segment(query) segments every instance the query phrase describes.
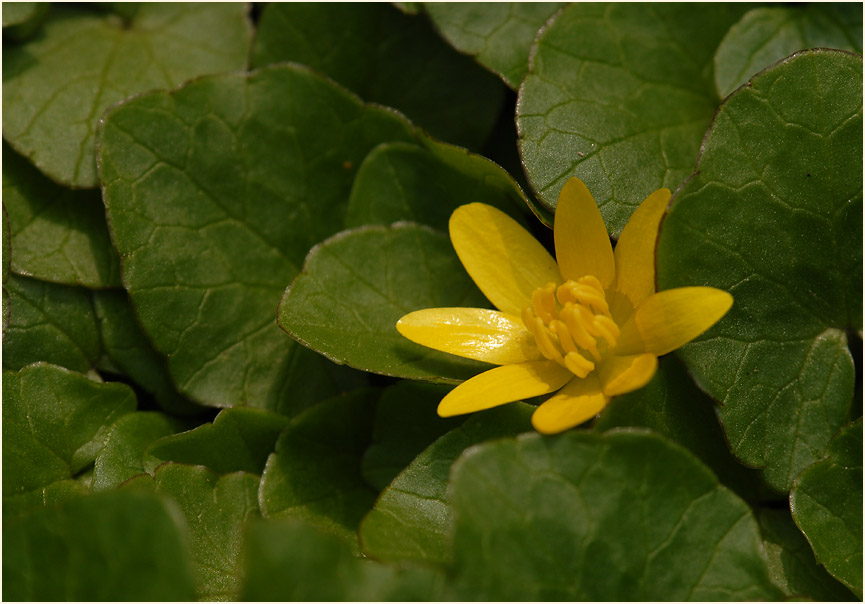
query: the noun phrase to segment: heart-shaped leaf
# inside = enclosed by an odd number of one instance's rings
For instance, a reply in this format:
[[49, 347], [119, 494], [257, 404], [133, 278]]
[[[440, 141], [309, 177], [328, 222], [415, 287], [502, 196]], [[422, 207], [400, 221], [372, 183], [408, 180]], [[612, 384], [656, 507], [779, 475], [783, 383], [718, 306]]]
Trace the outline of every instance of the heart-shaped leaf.
[[799, 53], [766, 71], [726, 100], [706, 137], [696, 173], [677, 194], [662, 225], [657, 254], [659, 289], [708, 285], [730, 291], [736, 300], [730, 313], [706, 335], [678, 351], [699, 384], [720, 403], [719, 414], [733, 452], [747, 465], [763, 468], [767, 482], [785, 492], [800, 471], [823, 456], [830, 438], [847, 420], [856, 375], [847, 344], [846, 330], [862, 326], [862, 57], [839, 51], [818, 50]]

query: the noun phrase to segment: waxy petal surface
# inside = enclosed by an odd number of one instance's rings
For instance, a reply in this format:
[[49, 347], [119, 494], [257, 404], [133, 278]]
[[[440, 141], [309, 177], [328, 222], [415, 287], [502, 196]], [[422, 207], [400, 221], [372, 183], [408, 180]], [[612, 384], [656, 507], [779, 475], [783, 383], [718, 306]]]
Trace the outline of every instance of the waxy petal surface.
[[561, 283], [556, 262], [540, 243], [514, 220], [504, 213], [486, 204], [473, 203], [457, 208], [452, 215], [449, 224], [450, 237], [455, 250], [466, 270], [479, 288], [496, 307], [505, 313], [520, 316], [522, 309], [531, 303], [531, 294], [537, 288], [549, 282]]
[[725, 291], [708, 287], [685, 287], [659, 292], [644, 300], [631, 317], [621, 328], [620, 336], [615, 351], [617, 355], [626, 355], [650, 353], [660, 356], [680, 347], [703, 333], [724, 316], [733, 304], [733, 297]]
[[525, 328], [520, 319], [494, 310], [471, 308], [431, 308], [408, 313], [397, 322], [396, 327], [400, 334], [414, 342], [433, 349], [468, 358], [498, 365], [514, 364], [540, 359], [540, 354], [531, 335]]
[[611, 285], [615, 277], [615, 262], [611, 243], [602, 217], [595, 201], [585, 184], [577, 178], [571, 178], [563, 187], [558, 199], [554, 224], [554, 234], [556, 255], [562, 278], [576, 280], [585, 275], [595, 275], [606, 289]]
[[598, 374], [604, 394], [611, 397], [627, 393], [643, 387], [651, 380], [657, 370], [658, 364], [657, 355], [646, 353], [641, 355], [623, 356], [613, 356], [603, 361], [598, 369]]
[[505, 365], [480, 374], [464, 382], [449, 393], [439, 404], [438, 415], [446, 417], [479, 411], [522, 399], [543, 395], [556, 391], [575, 377], [570, 371], [552, 361], [544, 360], [512, 365]]
[[559, 433], [581, 424], [598, 414], [610, 400], [602, 391], [600, 381], [596, 374], [592, 373], [584, 379], [574, 379], [570, 382], [555, 395], [540, 405], [532, 417], [532, 424], [537, 431], [544, 434], [552, 434]]

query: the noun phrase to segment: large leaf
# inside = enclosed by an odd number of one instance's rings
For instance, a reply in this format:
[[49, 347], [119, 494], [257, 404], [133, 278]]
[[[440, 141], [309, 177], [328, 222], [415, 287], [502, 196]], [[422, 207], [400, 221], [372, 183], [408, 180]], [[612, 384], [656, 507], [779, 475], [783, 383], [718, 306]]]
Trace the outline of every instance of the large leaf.
[[152, 495], [111, 492], [79, 498], [60, 508], [42, 510], [18, 522], [5, 524], [3, 528], [3, 599], [11, 601], [112, 601], [135, 599], [141, 601], [190, 601], [196, 596], [182, 525], [174, 508]]
[[270, 3], [262, 12], [252, 53], [252, 66], [257, 67], [284, 61], [303, 63], [332, 78], [368, 101], [395, 107], [438, 138], [461, 145], [479, 148], [494, 125], [503, 97], [503, 88], [497, 79], [449, 47], [434, 33], [424, 18], [405, 15], [384, 3], [342, 3], [337, 10], [329, 4], [305, 3]]
[[59, 365], [76, 371], [87, 372], [99, 357], [101, 350], [98, 330], [89, 295], [85, 290], [53, 284], [12, 275], [5, 286], [4, 299], [8, 298], [10, 316], [3, 344], [3, 368], [16, 370], [29, 364], [42, 361]]
[[3, 137], [53, 180], [76, 187], [92, 187], [97, 184], [94, 157], [94, 135], [98, 118], [109, 105], [137, 93], [156, 88], [171, 88], [190, 78], [201, 74], [236, 70], [245, 67], [251, 31], [242, 3], [143, 3], [132, 20], [126, 23], [114, 16], [96, 14], [76, 8], [54, 7], [38, 36], [23, 45], [6, 47], [3, 54]]
[[199, 79], [172, 93], [152, 93], [115, 106], [104, 119], [100, 135], [100, 170], [112, 236], [121, 254], [124, 281], [141, 324], [159, 352], [169, 357], [169, 371], [181, 391], [201, 403], [218, 406], [249, 405], [292, 412], [342, 390], [323, 359], [298, 347], [274, 325], [274, 311], [286, 284], [295, 274], [310, 247], [341, 228], [345, 206], [356, 167], [372, 147], [387, 140], [411, 140], [412, 127], [394, 112], [365, 105], [345, 90], [301, 67], [282, 65], [250, 73]]
[[370, 226], [343, 232], [325, 241], [310, 252], [303, 270], [286, 291], [278, 310], [278, 324], [295, 339], [338, 363], [345, 363], [352, 367], [391, 376], [454, 382], [479, 372], [487, 365], [434, 351], [410, 342], [396, 331], [396, 323], [403, 315], [422, 308], [460, 306], [487, 306], [486, 301], [463, 269], [447, 237], [426, 227], [408, 223], [390, 227]]
[[782, 595], [769, 577], [757, 525], [748, 506], [725, 488], [690, 453], [654, 434], [631, 431], [599, 435], [574, 431], [551, 439], [534, 434], [488, 443], [466, 453], [453, 468], [450, 490], [455, 519], [453, 535], [457, 587], [462, 598], [485, 600], [739, 600], [774, 599]]
[[862, 577], [863, 559], [863, 513], [862, 418], [845, 427], [830, 443], [827, 457], [808, 468], [797, 478], [790, 496], [791, 507], [794, 519], [809, 541], [818, 561], [834, 576], [857, 594], [860, 600], [863, 592]]
[[277, 441], [276, 450], [269, 457], [262, 476], [259, 497], [262, 514], [266, 517], [288, 517], [300, 519], [324, 529], [351, 544], [353, 551], [357, 549], [357, 528], [363, 516], [372, 506], [376, 494], [362, 479], [360, 457], [370, 444], [377, 391], [366, 389], [320, 403], [294, 419]]
[[715, 57], [715, 80], [718, 93], [724, 98], [762, 69], [800, 50], [822, 47], [862, 52], [862, 8], [852, 3], [814, 3], [806, 5], [792, 5], [755, 8], [747, 13], [728, 32], [717, 49]]
[[103, 384], [92, 381], [81, 375], [53, 365], [35, 364], [16, 372], [3, 371], [3, 454], [4, 466], [2, 490], [4, 499], [43, 487], [57, 481], [74, 477], [92, 464], [105, 444], [111, 424], [121, 416], [134, 410], [136, 402], [133, 390], [122, 384]]
[[520, 150], [529, 180], [541, 203], [554, 210], [561, 187], [572, 175], [581, 178], [595, 196], [610, 232], [617, 237], [636, 205], [660, 186], [675, 189], [692, 170], [702, 137], [719, 102], [712, 77], [712, 61], [718, 43], [747, 7], [732, 3], [705, 4], [698, 8], [688, 3], [621, 3], [611, 4], [577, 3], [565, 8], [535, 41], [530, 69], [521, 87], [517, 110]]
[[34, 33], [42, 22], [49, 9], [49, 2], [9, 2], [2, 6], [2, 25], [4, 38], [18, 40], [25, 39]]
[[15, 257], [12, 269], [15, 273], [53, 282], [97, 288], [120, 286], [119, 262], [111, 244], [105, 220], [105, 212], [100, 195], [93, 191], [73, 191], [54, 184], [4, 143], [2, 162], [2, 180], [3, 202], [8, 210]]
[[565, 3], [525, 2], [480, 3], [474, 2], [444, 3], [428, 2], [423, 6], [435, 25], [449, 43], [462, 52], [474, 56], [477, 61], [501, 77], [509, 87], [516, 90], [528, 70], [530, 47], [542, 26]]
[[256, 497], [259, 481], [257, 476], [241, 472], [218, 477], [206, 468], [170, 463], [157, 468], [154, 476], [143, 475], [126, 483], [124, 489], [149, 490], [172, 498], [179, 506], [186, 519], [190, 534], [190, 547], [198, 598], [202, 601], [228, 601], [237, 599], [241, 573], [239, 555], [244, 526], [249, 519], [258, 517], [259, 511]]
[[823, 456], [828, 441], [846, 420], [854, 388], [854, 367], [847, 345], [846, 329], [862, 326], [862, 60], [858, 55], [826, 50], [799, 53], [758, 76], [724, 103], [706, 137], [696, 173], [678, 193], [662, 226], [657, 252], [658, 280], [660, 289], [705, 284], [730, 291], [736, 300], [730, 313], [706, 335], [678, 351], [701, 386], [721, 403], [719, 414], [732, 449], [745, 464], [764, 468], [765, 479], [779, 490], [788, 490], [797, 473]]
[[240, 596], [246, 601], [444, 601], [444, 576], [430, 569], [418, 567], [395, 567], [356, 557], [346, 544], [309, 526], [290, 520], [270, 521], [251, 524], [245, 545], [245, 581]]
[[493, 439], [515, 435], [530, 429], [530, 417], [533, 407], [523, 403], [516, 403], [472, 415], [465, 423], [439, 438], [414, 460], [383, 492], [361, 525], [360, 536], [364, 552], [378, 559], [388, 561], [412, 560], [438, 564], [447, 564], [452, 558], [451, 510], [447, 485], [452, 465], [465, 450], [474, 445]]

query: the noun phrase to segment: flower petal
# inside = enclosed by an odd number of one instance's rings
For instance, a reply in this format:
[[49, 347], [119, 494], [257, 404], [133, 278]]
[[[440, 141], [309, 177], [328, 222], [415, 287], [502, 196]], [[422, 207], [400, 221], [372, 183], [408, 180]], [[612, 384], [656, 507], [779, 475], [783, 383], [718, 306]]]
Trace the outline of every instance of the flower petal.
[[733, 297], [727, 292], [709, 287], [685, 287], [659, 292], [645, 299], [621, 328], [621, 332], [615, 350], [616, 355], [630, 355], [648, 352], [658, 356], [665, 354], [680, 347], [701, 334], [723, 317], [733, 304]]
[[606, 289], [610, 286], [615, 276], [615, 263], [612, 248], [605, 224], [595, 201], [585, 184], [579, 178], [571, 178], [566, 182], [559, 195], [554, 221], [554, 233], [556, 256], [563, 280], [571, 279], [576, 280], [585, 275], [595, 275]]
[[395, 325], [400, 334], [412, 341], [427, 347], [459, 356], [499, 365], [513, 364], [540, 359], [541, 355], [532, 337], [520, 319], [494, 310], [471, 308], [434, 308], [416, 311], [403, 316]]
[[505, 365], [482, 373], [462, 383], [449, 393], [438, 405], [438, 414], [443, 417], [458, 415], [483, 410], [522, 399], [550, 393], [556, 391], [574, 377], [572, 373], [555, 362], [546, 360], [528, 362], [515, 365]]
[[641, 388], [647, 384], [655, 374], [658, 365], [657, 356], [649, 353], [639, 355], [623, 356], [612, 356], [605, 360], [598, 369], [598, 373], [604, 394], [611, 397], [627, 393]]
[[655, 247], [660, 224], [671, 195], [669, 189], [663, 188], [656, 191], [646, 198], [634, 212], [622, 232], [615, 248], [616, 281], [612, 289], [625, 295], [613, 297], [611, 312], [615, 320], [623, 322], [644, 299], [655, 293]]
[[593, 373], [583, 379], [574, 379], [563, 388], [555, 395], [540, 405], [532, 417], [532, 423], [536, 430], [544, 434], [553, 434], [561, 432], [576, 426], [592, 418], [604, 408], [609, 401], [609, 397], [602, 393], [599, 378]]
[[451, 216], [449, 224], [450, 237], [455, 250], [466, 270], [480, 289], [493, 304], [502, 311], [520, 317], [522, 309], [530, 304], [533, 291], [549, 282], [560, 283], [559, 272], [555, 261], [542, 245], [514, 220], [496, 208], [482, 203], [474, 203], [458, 207]]

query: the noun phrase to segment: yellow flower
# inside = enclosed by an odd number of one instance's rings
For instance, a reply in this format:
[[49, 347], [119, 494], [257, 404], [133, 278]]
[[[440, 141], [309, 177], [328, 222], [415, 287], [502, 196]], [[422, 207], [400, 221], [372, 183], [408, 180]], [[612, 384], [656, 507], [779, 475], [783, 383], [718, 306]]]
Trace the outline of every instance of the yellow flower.
[[638, 207], [621, 234], [614, 253], [601, 215], [585, 183], [574, 177], [565, 184], [559, 196], [553, 228], [557, 263], [539, 242], [507, 215], [488, 205], [475, 203], [459, 207], [451, 216], [449, 227], [452, 244], [469, 275], [498, 311], [472, 308], [432, 308], [406, 314], [395, 325], [401, 334], [412, 341], [437, 350], [501, 366], [462, 382], [441, 401], [437, 412], [444, 417], [468, 413], [527, 398], [558, 392], [539, 406], [531, 417], [534, 428], [545, 434], [557, 433], [581, 424], [599, 413], [612, 397], [646, 386], [657, 369], [657, 357], [676, 349], [704, 332], [726, 314], [734, 301], [730, 293], [709, 287], [686, 287], [655, 293], [654, 251], [659, 225], [671, 195], [668, 189], [657, 190]]

